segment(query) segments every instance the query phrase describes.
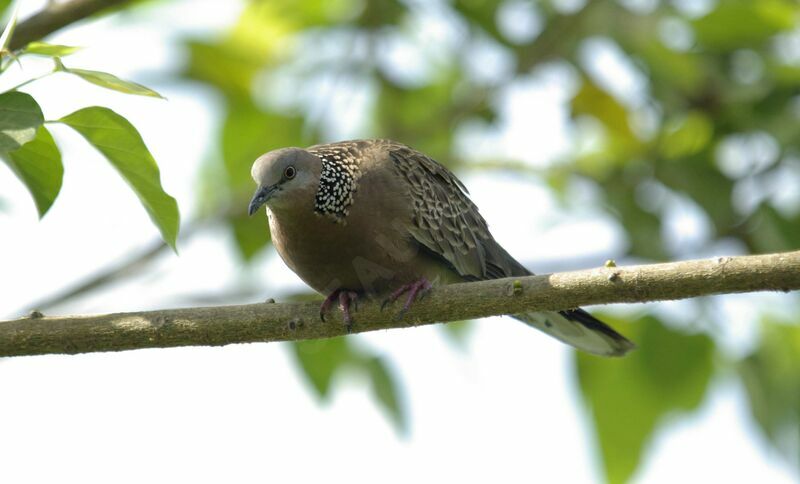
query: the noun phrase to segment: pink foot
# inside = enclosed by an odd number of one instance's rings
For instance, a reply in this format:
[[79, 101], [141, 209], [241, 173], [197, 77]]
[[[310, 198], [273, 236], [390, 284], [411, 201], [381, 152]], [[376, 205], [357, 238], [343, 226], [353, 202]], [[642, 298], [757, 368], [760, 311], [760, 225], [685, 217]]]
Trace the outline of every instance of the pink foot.
[[416, 299], [422, 299], [427, 292], [432, 288], [432, 284], [424, 277], [414, 282], [404, 285], [389, 295], [382, 303], [382, 309], [389, 304], [394, 302], [404, 294], [409, 293], [403, 306], [397, 316], [397, 319], [401, 318], [408, 310]]
[[349, 333], [351, 331], [353, 322], [350, 310], [351, 303], [357, 311], [358, 293], [344, 289], [337, 289], [330, 294], [323, 302], [320, 307], [320, 317], [323, 322], [325, 321], [325, 313], [329, 311], [334, 302], [338, 300], [339, 307], [343, 314], [343, 319]]

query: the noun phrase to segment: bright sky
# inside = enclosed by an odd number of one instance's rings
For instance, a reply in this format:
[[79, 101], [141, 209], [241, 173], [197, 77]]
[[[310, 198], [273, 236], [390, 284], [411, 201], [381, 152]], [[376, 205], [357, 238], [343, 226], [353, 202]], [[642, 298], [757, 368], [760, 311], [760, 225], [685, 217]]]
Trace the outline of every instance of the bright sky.
[[[444, 480], [462, 482], [597, 482], [599, 473], [588, 420], [574, 386], [569, 349], [508, 318], [490, 318], [479, 323], [466, 352], [456, 349], [433, 327], [359, 335], [355, 341], [386, 353], [401, 380], [412, 423], [410, 437], [398, 438], [359, 380], [344, 379], [328, 405], [318, 405], [281, 344], [137, 351], [124, 353], [16, 358], [0, 361], [0, 483], [64, 482], [324, 482], [335, 476], [351, 482], [411, 482]], [[109, 106], [128, 117], [139, 129], [160, 164], [164, 186], [178, 199], [185, 220], [191, 217], [199, 163], [208, 153], [218, 113], [214, 97], [192, 85], [161, 82], [157, 73], [180, 58], [171, 42], [177, 30], [205, 32], [227, 26], [237, 17], [239, 2], [180, 0], [131, 17], [106, 19], [63, 31], [51, 40], [88, 48], [68, 59], [68, 65], [105, 70], [153, 86], [168, 98], [168, 102], [118, 95], [64, 76], [38, 82], [26, 90], [39, 100], [51, 120], [91, 102]], [[44, 221], [37, 221], [32, 201], [4, 164], [0, 164], [0, 194], [9, 207], [0, 216], [0, 317], [11, 317], [27, 303], [72, 283], [154, 239], [156, 232], [132, 193], [103, 159], [67, 128], [52, 128], [64, 155], [66, 174], [61, 195]], [[636, 482], [793, 482], [791, 471], [772, 455], [750, 422], [741, 389], [725, 379], [717, 385], [696, 417], [678, 420], [652, 446]], [[535, 182], [498, 176], [465, 179], [498, 239], [519, 259], [557, 266], [560, 259], [601, 259], [623, 243], [617, 230], [584, 203], [567, 216]], [[149, 273], [63, 308], [64, 313], [108, 312], [160, 307], [182, 295], [223, 293], [232, 289], [242, 271], [262, 285], [264, 297], [294, 291], [303, 285], [271, 251], [248, 270], [235, 263], [227, 234], [203, 233], [181, 247], [181, 256], [166, 255]], [[496, 134], [507, 154], [535, 151], [550, 159], [568, 144], [563, 122], [565, 90], [556, 73], [532, 79], [509, 95], [508, 131]], [[504, 203], [528, 199], [530, 209], [508, 218]], [[45, 64], [25, 63], [25, 76], [47, 68]], [[686, 304], [662, 305], [665, 312], [686, 310]], [[24, 12], [35, 11], [40, 2], [29, 2]], [[524, 134], [512, 128], [522, 123], [529, 128]]]

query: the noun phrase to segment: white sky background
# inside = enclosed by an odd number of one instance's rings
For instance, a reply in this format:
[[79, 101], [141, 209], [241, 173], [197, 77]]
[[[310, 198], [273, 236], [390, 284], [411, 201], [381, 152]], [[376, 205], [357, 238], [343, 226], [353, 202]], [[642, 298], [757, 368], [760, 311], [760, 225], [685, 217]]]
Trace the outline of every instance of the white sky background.
[[[465, 482], [597, 482], [600, 473], [587, 418], [574, 385], [569, 349], [510, 319], [492, 318], [479, 323], [466, 353], [453, 348], [434, 327], [359, 335], [355, 340], [385, 352], [401, 380], [411, 421], [411, 436], [399, 439], [359, 380], [344, 379], [328, 405], [318, 405], [281, 344], [137, 351], [124, 353], [16, 358], [0, 361], [0, 483], [42, 482], [310, 482], [341, 478], [353, 482], [425, 482], [443, 479]], [[200, 163], [208, 154], [218, 119], [217, 104], [209, 93], [188, 84], [160, 83], [158, 73], [181, 59], [173, 44], [177, 31], [207, 31], [226, 27], [237, 18], [240, 3], [181, 0], [127, 17], [114, 17], [64, 30], [50, 40], [88, 48], [67, 59], [67, 65], [104, 70], [153, 86], [170, 100], [166, 102], [112, 93], [63, 75], [41, 81], [25, 89], [38, 99], [50, 120], [92, 103], [112, 107], [136, 124], [159, 163], [166, 190], [178, 199], [184, 220], [191, 218]], [[28, 194], [5, 166], [0, 163], [0, 194], [9, 207], [0, 217], [0, 317], [12, 317], [28, 301], [47, 295], [150, 242], [158, 234], [131, 191], [107, 163], [67, 127], [52, 128], [64, 155], [65, 177], [62, 192], [50, 213], [40, 223]], [[791, 471], [769, 452], [750, 420], [740, 387], [724, 381], [716, 386], [697, 416], [682, 420], [655, 439], [637, 482], [794, 482]], [[560, 259], [604, 258], [624, 244], [617, 229], [584, 202], [566, 215], [536, 182], [498, 175], [465, 180], [498, 239], [519, 259], [544, 261], [556, 267]], [[166, 255], [148, 274], [63, 308], [63, 313], [107, 312], [159, 307], [185, 295], [222, 293], [232, 289], [243, 271], [263, 286], [264, 298], [303, 287], [271, 251], [247, 270], [236, 262], [226, 233], [203, 233], [180, 247], [181, 256]], [[484, 140], [481, 150], [500, 145], [503, 152], [540, 164], [564, 152], [569, 144], [564, 106], [566, 88], [557, 74], [534, 77], [501, 102], [510, 107], [506, 131]], [[507, 202], [528, 199], [530, 209], [508, 217]], [[746, 323], [735, 321], [732, 339], [747, 340], [751, 334]], [[25, 76], [47, 68], [46, 64], [25, 63]], [[36, 11], [41, 2], [28, 2], [22, 13]], [[664, 305], [665, 312], [686, 310], [686, 305]], [[729, 315], [742, 307], [731, 299]]]

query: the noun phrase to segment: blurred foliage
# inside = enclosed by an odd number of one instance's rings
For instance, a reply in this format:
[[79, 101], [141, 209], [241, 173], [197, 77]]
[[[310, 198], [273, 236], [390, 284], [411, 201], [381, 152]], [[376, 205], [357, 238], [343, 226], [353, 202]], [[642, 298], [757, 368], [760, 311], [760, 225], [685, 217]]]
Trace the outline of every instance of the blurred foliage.
[[607, 359], [581, 353], [577, 354], [577, 376], [581, 392], [592, 413], [608, 482], [613, 483], [626, 483], [635, 470], [654, 431], [667, 417], [696, 409], [701, 403], [710, 383], [713, 369], [712, 362], [714, 348], [711, 338], [702, 334], [689, 335], [668, 328], [653, 316], [643, 317], [632, 324], [604, 315], [601, 319], [620, 329], [637, 343], [639, 349], [625, 358]]
[[352, 339], [343, 337], [323, 340], [308, 340], [289, 343], [294, 357], [317, 396], [324, 401], [330, 398], [332, 383], [337, 374], [349, 370], [357, 372], [369, 381], [372, 393], [390, 418], [398, 432], [405, 434], [408, 430], [408, 417], [401, 400], [399, 388], [394, 376], [385, 360], [366, 349], [355, 345]]
[[[595, 0], [579, 4], [549, 0], [457, 0], [442, 2], [336, 0], [336, 2], [248, 1], [237, 24], [216, 38], [186, 39], [189, 58], [181, 74], [218, 92], [225, 113], [219, 136], [221, 158], [209, 158], [200, 195], [210, 214], [220, 204], [230, 208], [221, 222], [233, 233], [241, 260], [249, 261], [268, 245], [263, 219], [244, 216], [252, 188], [248, 169], [257, 155], [280, 146], [301, 146], [353, 136], [394, 138], [426, 152], [453, 168], [516, 171], [529, 175], [532, 171], [524, 160], [485, 157], [463, 164], [460, 134], [466, 126], [488, 132], [503, 127], [503, 95], [540, 72], [557, 67], [565, 78], [574, 150], [539, 174], [563, 201], [576, 180], [597, 187], [598, 202], [618, 223], [628, 240], [623, 252], [608, 257], [659, 261], [714, 252], [722, 241], [744, 253], [800, 249], [800, 5], [790, 0], [720, 0], [691, 6], [688, 2]], [[576, 365], [581, 393], [592, 415], [603, 465], [609, 482], [625, 482], [637, 471], [648, 444], [666, 421], [697, 410], [717, 373], [733, 363], [747, 390], [754, 417], [776, 448], [786, 448], [785, 432], [797, 436], [799, 353], [780, 332], [796, 332], [797, 327], [765, 324], [763, 341], [754, 354], [738, 362], [716, 345], [714, 325], [706, 320], [667, 325], [652, 314], [631, 324], [611, 320], [641, 346], [626, 359], [609, 361], [577, 354]], [[358, 357], [347, 338], [324, 342], [303, 342], [292, 346], [300, 368], [319, 396], [326, 398], [338, 369], [354, 365], [368, 374], [366, 361], [383, 362], [381, 356]], [[699, 240], [685, 245], [671, 233], [670, 218], [680, 201], [708, 230]], [[384, 390], [374, 390], [379, 402], [391, 410], [397, 385], [388, 372], [373, 370], [372, 384], [384, 379]], [[470, 324], [445, 325], [447, 336], [463, 348]], [[634, 80], [623, 87], [610, 71], [616, 69]], [[703, 314], [713, 314], [713, 300], [702, 300]], [[607, 66], [609, 51], [624, 65]]]
[[800, 383], [800, 326], [790, 325], [766, 319], [763, 324], [763, 335], [761, 343], [753, 353], [739, 363], [739, 373], [745, 386], [754, 418], [766, 437], [789, 461], [796, 465], [800, 465]]

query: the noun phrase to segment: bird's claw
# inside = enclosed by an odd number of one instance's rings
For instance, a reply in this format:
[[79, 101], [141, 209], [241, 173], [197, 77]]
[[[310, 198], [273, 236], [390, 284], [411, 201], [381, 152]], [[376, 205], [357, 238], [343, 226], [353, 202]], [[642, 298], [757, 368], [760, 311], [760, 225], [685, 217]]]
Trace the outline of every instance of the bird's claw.
[[354, 310], [358, 311], [358, 293], [344, 289], [337, 289], [327, 296], [320, 307], [320, 319], [325, 322], [325, 316], [336, 300], [338, 302], [348, 334], [352, 332], [353, 321], [350, 310], [352, 305]]
[[432, 284], [424, 277], [416, 281], [402, 286], [389, 295], [381, 304], [381, 311], [388, 305], [396, 301], [402, 294], [409, 293], [403, 306], [393, 319], [396, 321], [400, 320], [407, 312], [415, 300], [422, 300], [432, 288]]

